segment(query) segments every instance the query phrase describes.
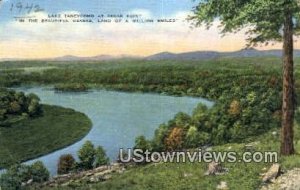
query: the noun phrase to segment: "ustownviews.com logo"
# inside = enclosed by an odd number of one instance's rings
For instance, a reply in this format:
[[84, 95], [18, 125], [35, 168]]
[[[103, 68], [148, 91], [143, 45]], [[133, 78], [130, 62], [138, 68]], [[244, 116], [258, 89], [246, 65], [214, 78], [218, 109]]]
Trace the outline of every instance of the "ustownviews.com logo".
[[278, 163], [278, 153], [274, 151], [275, 152], [263, 152], [255, 151], [257, 152], [250, 151], [246, 151], [241, 154], [234, 151], [203, 151], [201, 148], [196, 151], [185, 151], [163, 152], [152, 152], [147, 150], [137, 149], [129, 149], [125, 150], [121, 148], [119, 151], [119, 161], [123, 163], [127, 163], [131, 162], [138, 163], [148, 163], [169, 162], [174, 163], [197, 162], [203, 162], [207, 163], [216, 162], [222, 163], [226, 162], [231, 163], [239, 162], [250, 163], [252, 162], [257, 163]]

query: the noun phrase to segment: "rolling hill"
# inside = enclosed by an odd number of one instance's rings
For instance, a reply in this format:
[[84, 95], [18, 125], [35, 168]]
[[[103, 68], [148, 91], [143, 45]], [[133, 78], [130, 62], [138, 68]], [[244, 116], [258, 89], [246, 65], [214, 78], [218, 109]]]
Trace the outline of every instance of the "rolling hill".
[[[102, 54], [90, 57], [82, 57], [71, 55], [67, 55], [60, 57], [51, 58], [45, 59], [39, 59], [37, 60], [50, 61], [105, 61], [123, 59], [140, 59], [157, 61], [160, 60], [201, 60], [214, 59], [224, 57], [264, 57], [268, 56], [277, 57], [282, 57], [282, 50], [278, 49], [270, 50], [259, 50], [252, 48], [244, 49], [238, 51], [230, 52], [206, 51], [199, 51], [179, 53], [163, 52], [148, 56], [144, 57], [139, 56], [127, 55], [122, 54], [117, 56], [111, 55]], [[0, 61], [14, 61], [27, 60], [29, 59], [11, 58], [7, 58], [5, 59], [0, 59]], [[294, 52], [294, 57], [300, 57], [300, 49], [296, 49]]]

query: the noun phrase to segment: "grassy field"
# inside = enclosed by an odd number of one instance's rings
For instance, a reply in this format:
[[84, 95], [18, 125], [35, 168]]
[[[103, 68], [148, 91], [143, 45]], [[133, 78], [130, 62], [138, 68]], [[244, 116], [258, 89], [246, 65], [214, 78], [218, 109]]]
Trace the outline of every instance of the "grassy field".
[[81, 139], [88, 133], [91, 128], [91, 122], [87, 116], [81, 113], [79, 113], [73, 110], [56, 106], [43, 105], [43, 116], [22, 121], [13, 125], [13, 126], [6, 128], [0, 128], [0, 167], [4, 167], [13, 163], [23, 161], [37, 157], [67, 146]]

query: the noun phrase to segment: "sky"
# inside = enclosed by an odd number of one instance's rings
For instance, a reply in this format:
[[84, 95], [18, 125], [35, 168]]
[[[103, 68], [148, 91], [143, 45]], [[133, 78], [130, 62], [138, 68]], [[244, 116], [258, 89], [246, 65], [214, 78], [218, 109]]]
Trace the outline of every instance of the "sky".
[[[67, 55], [82, 56], [86, 57], [104, 54], [115, 55], [125, 54], [130, 55], [145, 56], [165, 51], [177, 53], [182, 52], [207, 50], [224, 51], [233, 51], [245, 48], [245, 36], [243, 31], [235, 34], [229, 34], [224, 37], [219, 33], [218, 20], [216, 20], [214, 25], [208, 31], [205, 27], [191, 28], [192, 24], [186, 20], [186, 19], [197, 2], [192, 0], [85, 0], [0, 0], [0, 59], [5, 58], [26, 58], [26, 59], [58, 57]], [[96, 22], [92, 23], [38, 23], [20, 22], [15, 18], [24, 17], [33, 17], [40, 20], [46, 19], [55, 14], [92, 14], [96, 15], [119, 14], [125, 15], [130, 14], [138, 14], [140, 19], [176, 19], [175, 23], [126, 23], [123, 21], [119, 23], [100, 23]], [[276, 49], [281, 48], [281, 44], [275, 44], [274, 46], [260, 47], [258, 49]], [[36, 5], [42, 10], [38, 12], [33, 12]], [[31, 7], [32, 4], [34, 8], [30, 13], [28, 8]]]

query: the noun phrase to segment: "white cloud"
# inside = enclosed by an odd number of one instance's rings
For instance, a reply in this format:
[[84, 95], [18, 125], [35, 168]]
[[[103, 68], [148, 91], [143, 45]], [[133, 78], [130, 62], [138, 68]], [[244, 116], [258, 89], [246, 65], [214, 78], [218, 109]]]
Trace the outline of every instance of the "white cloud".
[[[216, 21], [212, 28], [208, 31], [203, 27], [192, 29], [190, 28], [191, 24], [186, 19], [192, 12], [178, 12], [173, 15], [165, 16], [166, 19], [176, 19], [175, 23], [129, 23], [122, 22], [120, 23], [55, 23], [21, 23], [13, 21], [4, 26], [5, 31], [11, 31], [8, 33], [0, 33], [0, 40], [8, 45], [10, 45], [20, 49], [25, 44], [35, 46], [40, 43], [51, 43], [51, 47], [58, 47], [65, 48], [63, 54], [76, 54], [76, 52], [87, 53], [80, 49], [82, 46], [99, 47], [99, 49], [114, 51], [110, 54], [121, 53], [139, 54], [134, 52], [146, 49], [141, 53], [150, 54], [162, 51], [187, 51], [204, 49], [209, 50], [213, 49], [220, 50], [227, 48], [236, 49], [237, 43], [243, 40], [244, 36], [240, 35], [229, 36], [225, 38], [221, 38], [217, 25], [220, 21]], [[150, 18], [155, 18], [150, 11], [142, 9], [135, 9], [124, 14], [139, 14], [143, 19]], [[39, 19], [48, 18], [48, 13], [37, 13], [29, 16], [34, 16]], [[81, 14], [78, 12], [61, 12], [60, 14]], [[6, 54], [3, 51], [2, 55]], [[120, 50], [116, 52], [113, 50]], [[232, 46], [228, 42], [232, 43]]]

